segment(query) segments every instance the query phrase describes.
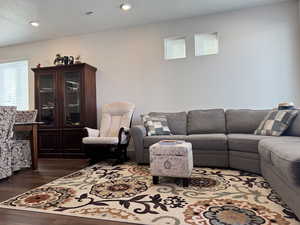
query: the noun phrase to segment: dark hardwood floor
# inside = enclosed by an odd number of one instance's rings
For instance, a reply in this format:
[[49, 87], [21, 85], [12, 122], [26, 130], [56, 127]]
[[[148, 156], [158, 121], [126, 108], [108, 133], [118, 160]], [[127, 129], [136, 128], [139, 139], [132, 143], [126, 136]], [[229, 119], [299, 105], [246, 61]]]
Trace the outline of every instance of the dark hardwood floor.
[[[79, 159], [39, 159], [39, 168], [36, 172], [30, 169], [21, 171], [17, 173], [8, 179], [0, 181], [0, 202], [27, 191], [33, 188], [40, 186], [58, 178], [83, 168], [87, 166], [87, 160]], [[18, 210], [4, 209], [0, 208], [0, 225], [124, 225], [130, 223], [124, 223], [109, 221], [67, 216], [62, 216], [55, 214], [40, 213]]]

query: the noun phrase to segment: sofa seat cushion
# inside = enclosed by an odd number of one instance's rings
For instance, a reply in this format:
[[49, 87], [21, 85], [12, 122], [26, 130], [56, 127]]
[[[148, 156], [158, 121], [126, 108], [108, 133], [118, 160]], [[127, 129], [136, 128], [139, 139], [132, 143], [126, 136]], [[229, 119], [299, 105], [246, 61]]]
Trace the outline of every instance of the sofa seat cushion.
[[261, 140], [266, 139], [273, 139], [278, 137], [262, 136], [263, 135], [246, 134], [229, 134], [227, 135], [228, 141], [228, 145], [230, 150], [232, 150], [244, 152], [258, 153], [258, 145]]
[[82, 142], [85, 144], [106, 144], [110, 145], [110, 144], [114, 145], [118, 144], [118, 137], [85, 137]]
[[158, 136], [145, 136], [143, 140], [144, 142], [144, 148], [148, 148], [152, 145], [162, 140], [185, 140], [186, 138], [186, 136], [184, 135], [162, 135]]
[[198, 135], [191, 135], [187, 136], [183, 135], [174, 135], [168, 136], [170, 135], [156, 136], [148, 136], [144, 137], [144, 148], [148, 148], [152, 145], [162, 140], [184, 140], [191, 143], [192, 145], [193, 150], [216, 150], [227, 151], [227, 139], [226, 135], [222, 134], [200, 134]]
[[260, 142], [259, 147], [259, 152], [262, 160], [266, 161], [275, 167], [281, 175], [287, 179], [294, 184], [300, 187], [300, 137], [284, 137], [277, 140], [272, 140], [266, 139]]
[[222, 134], [200, 134], [196, 135], [192, 135], [186, 136], [185, 140], [188, 142], [192, 143], [192, 145], [193, 149], [202, 150], [216, 150], [227, 151], [227, 139], [226, 135]]

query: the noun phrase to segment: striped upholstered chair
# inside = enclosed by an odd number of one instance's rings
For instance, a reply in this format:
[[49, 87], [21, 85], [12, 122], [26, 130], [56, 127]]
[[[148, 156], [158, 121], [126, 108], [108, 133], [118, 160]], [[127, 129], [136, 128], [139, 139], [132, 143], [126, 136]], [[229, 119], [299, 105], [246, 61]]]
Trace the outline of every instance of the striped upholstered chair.
[[0, 106], [0, 179], [2, 179], [11, 176], [13, 171], [12, 170], [12, 155], [11, 142], [13, 135], [13, 128], [15, 120], [16, 110], [16, 108], [14, 107]]
[[0, 179], [2, 179], [11, 176], [13, 172], [21, 169], [26, 168], [31, 166], [31, 155], [30, 140], [18, 140], [14, 139], [14, 132], [13, 132], [16, 116], [17, 110], [16, 112], [16, 107], [6, 106], [0, 106]]
[[[23, 111], [17, 110], [16, 115], [15, 122], [18, 123], [28, 123], [35, 122], [37, 117], [37, 110], [25, 110]], [[14, 139], [19, 140], [28, 140], [30, 139], [28, 131], [16, 131], [14, 134]]]
[[35, 110], [29, 110], [19, 111], [19, 109], [16, 113], [16, 117], [15, 122], [18, 123], [28, 123], [35, 122], [37, 117], [37, 112], [39, 111]]
[[[30, 167], [32, 163], [31, 158], [31, 146], [28, 133], [24, 132], [15, 132], [14, 138], [12, 144], [12, 170], [15, 171], [25, 168], [29, 168]], [[18, 123], [26, 123], [35, 122], [36, 120], [37, 114], [37, 110], [29, 110], [25, 111], [17, 111], [16, 114], [15, 122]]]

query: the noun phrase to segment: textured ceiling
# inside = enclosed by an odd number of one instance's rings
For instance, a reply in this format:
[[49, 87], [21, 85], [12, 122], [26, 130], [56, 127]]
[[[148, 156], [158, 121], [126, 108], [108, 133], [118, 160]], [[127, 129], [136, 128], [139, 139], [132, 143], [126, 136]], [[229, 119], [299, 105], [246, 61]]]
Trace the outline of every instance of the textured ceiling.
[[[1, 29], [0, 42], [0, 47], [28, 42], [51, 39], [71, 35], [90, 33], [103, 30], [152, 23], [173, 19], [183, 18], [219, 12], [263, 5], [286, 1], [289, 0], [127, 0], [132, 4], [133, 8], [130, 12], [123, 12], [118, 8], [122, 0], [0, 0], [0, 25]], [[30, 26], [29, 22], [35, 20], [39, 21], [41, 25], [37, 28]], [[84, 14], [88, 11], [94, 11], [95, 13], [89, 17]]]

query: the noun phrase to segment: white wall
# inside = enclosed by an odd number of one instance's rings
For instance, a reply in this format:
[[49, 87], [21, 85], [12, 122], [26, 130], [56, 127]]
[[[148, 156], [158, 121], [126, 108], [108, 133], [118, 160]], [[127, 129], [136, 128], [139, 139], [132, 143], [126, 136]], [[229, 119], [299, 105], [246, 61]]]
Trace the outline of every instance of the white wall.
[[[0, 48], [0, 61], [19, 59], [29, 59], [31, 68], [40, 63], [44, 66], [51, 65], [56, 53], [60, 53], [64, 55], [81, 55], [84, 61], [98, 67], [97, 80], [97, 97], [99, 109], [103, 103], [122, 100], [127, 100], [136, 103], [138, 113], [152, 111], [174, 111], [213, 107], [236, 108], [269, 108], [283, 101], [293, 101], [300, 106], [300, 46], [298, 8], [298, 1], [290, 2], [214, 15], [202, 16], [189, 19], [103, 32], [29, 44]], [[200, 57], [193, 56], [193, 34], [199, 32], [218, 32], [220, 37], [220, 55]], [[186, 35], [188, 42], [188, 55], [187, 59], [168, 61], [163, 60], [163, 39], [167, 37]], [[31, 106], [33, 108], [33, 74], [30, 73], [31, 88], [30, 92]]]

